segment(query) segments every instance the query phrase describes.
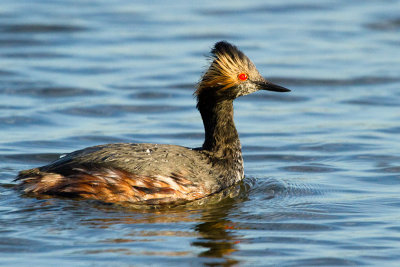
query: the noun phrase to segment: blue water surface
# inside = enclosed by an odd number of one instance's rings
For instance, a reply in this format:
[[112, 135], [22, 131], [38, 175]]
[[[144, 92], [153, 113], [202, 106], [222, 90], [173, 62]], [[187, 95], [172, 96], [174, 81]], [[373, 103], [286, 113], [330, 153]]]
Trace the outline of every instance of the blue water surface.
[[[400, 261], [400, 0], [364, 1], [259, 0], [251, 1], [137, 1], [1, 0], [0, 8], [0, 265], [9, 266], [185, 266], [189, 265], [234, 266], [398, 266]], [[220, 40], [227, 40], [239, 46], [253, 61], [265, 77], [293, 90], [286, 94], [260, 92], [238, 99], [235, 103], [235, 119], [243, 147], [246, 181], [229, 191], [201, 203], [168, 209], [144, 210], [94, 202], [54, 198], [31, 198], [15, 190], [13, 180], [18, 171], [46, 164], [67, 152], [93, 145], [118, 142], [143, 142], [175, 144], [192, 147], [201, 146], [203, 139], [203, 127], [193, 94], [196, 84], [208, 63], [205, 57], [214, 43]]]

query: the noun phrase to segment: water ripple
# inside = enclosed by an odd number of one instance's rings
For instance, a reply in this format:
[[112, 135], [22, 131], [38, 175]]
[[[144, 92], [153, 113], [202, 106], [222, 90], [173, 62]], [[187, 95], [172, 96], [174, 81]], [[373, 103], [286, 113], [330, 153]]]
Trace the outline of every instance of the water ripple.
[[60, 154], [49, 153], [41, 154], [28, 154], [24, 153], [26, 154], [9, 154], [1, 155], [0, 153], [0, 159], [9, 162], [19, 163], [32, 164], [46, 164], [55, 160], [59, 158]]
[[160, 113], [171, 112], [182, 111], [186, 109], [186, 107], [171, 106], [165, 105], [162, 106], [156, 105], [100, 105], [94, 105], [96, 106], [82, 107], [73, 107], [61, 110], [60, 113], [65, 114], [77, 116], [87, 116], [92, 117], [90, 116], [112, 117], [119, 116], [124, 113], [146, 113], [144, 114], [153, 113]]
[[248, 14], [267, 13], [281, 13], [302, 12], [306, 12], [318, 10], [320, 11], [327, 10], [327, 8], [325, 5], [311, 4], [292, 4], [288, 5], [284, 4], [276, 5], [264, 5], [257, 6], [253, 7], [247, 7], [240, 6], [236, 8], [229, 8], [219, 9], [215, 8], [211, 9], [199, 9], [198, 12], [203, 15], [212, 16], [218, 16], [243, 14], [250, 13]]
[[352, 100], [344, 101], [343, 103], [354, 105], [358, 105], [375, 106], [394, 107], [400, 106], [400, 104], [397, 100], [390, 97], [385, 97], [369, 96], [371, 97], [360, 98]]
[[98, 95], [102, 93], [100, 92], [95, 90], [82, 88], [64, 87], [46, 87], [44, 88], [24, 88], [17, 90], [9, 92], [10, 93], [32, 96], [37, 97], [56, 98], [65, 97], [71, 97], [80, 96], [78, 97], [87, 96]]
[[280, 161], [288, 163], [291, 162], [319, 162], [324, 161], [332, 157], [327, 156], [308, 156], [302, 155], [282, 154], [251, 154], [253, 155], [249, 155], [245, 156], [245, 159], [249, 161], [260, 161], [264, 162], [275, 161]]
[[47, 120], [35, 117], [19, 116], [10, 116], [6, 117], [0, 117], [0, 126], [5, 127], [9, 127], [13, 126], [18, 127], [26, 127], [29, 125], [51, 125], [52, 123]]
[[279, 77], [272, 77], [271, 80], [273, 80], [277, 83], [281, 84], [285, 84], [289, 86], [293, 85], [298, 86], [334, 86], [336, 90], [341, 88], [342, 86], [357, 85], [376, 85], [387, 84], [396, 82], [400, 82], [400, 78], [396, 77], [388, 76], [378, 76], [374, 77], [368, 76], [363, 77], [354, 77], [346, 79], [309, 79], [301, 78], [283, 77], [285, 78]]
[[280, 169], [291, 172], [306, 173], [325, 173], [341, 171], [341, 169], [333, 167], [327, 165], [319, 164], [314, 164], [312, 165], [307, 165], [289, 166], [281, 167]]
[[400, 29], [400, 18], [383, 18], [379, 21], [366, 24], [366, 28], [367, 27], [370, 29], [378, 31], [395, 31]]
[[29, 24], [18, 24], [0, 25], [0, 32], [9, 33], [20, 33], [24, 34], [31, 33], [55, 33], [62, 32], [60, 33], [67, 32], [77, 32], [85, 30], [85, 28], [78, 26], [69, 25], [43, 24], [37, 24], [31, 23]]

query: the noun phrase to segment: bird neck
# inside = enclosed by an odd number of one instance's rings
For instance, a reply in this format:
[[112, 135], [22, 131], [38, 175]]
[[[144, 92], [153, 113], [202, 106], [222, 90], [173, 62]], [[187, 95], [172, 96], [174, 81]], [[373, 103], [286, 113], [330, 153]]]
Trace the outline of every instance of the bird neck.
[[208, 97], [199, 95], [197, 106], [201, 114], [205, 131], [205, 140], [202, 149], [212, 152], [216, 157], [223, 158], [234, 158], [241, 157], [241, 147], [238, 134], [233, 119], [233, 100], [218, 100], [216, 101], [214, 97]]

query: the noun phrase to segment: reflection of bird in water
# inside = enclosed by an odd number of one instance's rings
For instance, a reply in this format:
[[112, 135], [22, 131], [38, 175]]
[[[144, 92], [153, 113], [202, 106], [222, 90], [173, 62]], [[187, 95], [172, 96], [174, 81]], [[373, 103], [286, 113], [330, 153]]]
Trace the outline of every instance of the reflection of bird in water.
[[153, 204], [161, 204], [199, 199], [222, 190], [236, 183], [244, 178], [243, 163], [240, 141], [233, 119], [233, 100], [238, 97], [262, 90], [285, 92], [290, 90], [271, 83], [263, 78], [249, 58], [236, 47], [226, 42], [217, 42], [211, 52], [211, 65], [200, 80], [195, 94], [197, 98], [197, 107], [201, 114], [205, 130], [205, 140], [202, 147], [194, 149], [173, 145], [145, 144], [110, 144], [91, 147], [70, 153], [49, 165], [20, 172], [16, 180], [21, 180], [21, 186], [26, 193], [78, 197], [100, 200], [106, 202], [123, 202]]
[[215, 196], [214, 204], [208, 204], [211, 202], [206, 202], [202, 211], [202, 215], [201, 222], [194, 229], [200, 234], [200, 238], [198, 238], [193, 242], [191, 244], [202, 249], [198, 256], [207, 258], [207, 265], [218, 265], [229, 266], [239, 264], [238, 260], [232, 258], [231, 254], [238, 250], [237, 245], [242, 241], [243, 237], [237, 234], [237, 225], [229, 219], [231, 216], [231, 210], [237, 210], [237, 205], [238, 205], [247, 199], [249, 190], [252, 185], [247, 183], [239, 183], [239, 184], [224, 190], [224, 194], [220, 193], [220, 197]]
[[[255, 184], [245, 182], [241, 182], [209, 197], [170, 208], [162, 207], [155, 209], [140, 209], [125, 207], [120, 212], [116, 212], [115, 206], [98, 203], [94, 206], [106, 213], [93, 212], [94, 217], [82, 220], [84, 224], [94, 228], [124, 229], [114, 238], [107, 241], [113, 243], [121, 254], [146, 256], [191, 257], [196, 254], [198, 258], [193, 258], [192, 264], [226, 266], [230, 266], [240, 263], [233, 254], [239, 249], [238, 245], [245, 237], [238, 233], [244, 226], [231, 221], [232, 212], [236, 213], [238, 209], [248, 198], [251, 189]], [[138, 242], [146, 242], [142, 249], [138, 251], [137, 246]], [[81, 202], [68, 202], [72, 205], [87, 205]], [[115, 226], [120, 224], [125, 227]], [[75, 206], [78, 211], [80, 208]]]

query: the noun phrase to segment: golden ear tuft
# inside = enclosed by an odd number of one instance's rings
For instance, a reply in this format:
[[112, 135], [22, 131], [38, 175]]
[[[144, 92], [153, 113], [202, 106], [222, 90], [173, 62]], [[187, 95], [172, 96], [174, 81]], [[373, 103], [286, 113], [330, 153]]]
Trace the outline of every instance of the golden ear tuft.
[[238, 85], [242, 82], [247, 80], [257, 72], [254, 65], [246, 55], [235, 46], [225, 41], [215, 43], [214, 47], [211, 51], [211, 58], [212, 62], [208, 70], [206, 71], [198, 85], [197, 91], [194, 94], [199, 95], [205, 88], [218, 88], [218, 90], [224, 90]]

